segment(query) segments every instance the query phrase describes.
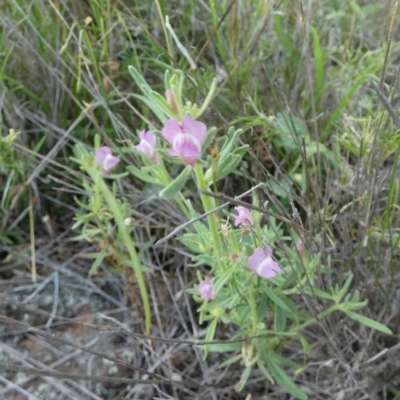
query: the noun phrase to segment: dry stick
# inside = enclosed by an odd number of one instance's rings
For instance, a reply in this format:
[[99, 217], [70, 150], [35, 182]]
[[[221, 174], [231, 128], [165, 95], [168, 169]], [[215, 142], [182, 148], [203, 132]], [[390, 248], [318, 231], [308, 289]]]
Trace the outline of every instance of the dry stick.
[[[230, 11], [232, 7], [236, 2], [236, 0], [233, 0], [226, 10], [225, 12], [219, 21], [217, 25], [210, 34], [206, 40], [204, 44], [198, 53], [195, 59], [195, 63], [197, 64], [201, 56], [213, 38], [223, 22]], [[189, 74], [191, 72], [192, 68], [190, 68], [187, 73]]]
[[[300, 230], [305, 234], [309, 234], [309, 231], [301, 226], [290, 220], [284, 217], [274, 213], [264, 208], [247, 203], [228, 196], [224, 194], [220, 193], [214, 193], [206, 191], [200, 191], [204, 194], [221, 200], [227, 201], [229, 203], [234, 204], [239, 206], [243, 206], [256, 211], [260, 212], [264, 214], [272, 217]], [[259, 185], [264, 185], [263, 183]]]
[[[301, 25], [302, 27], [305, 46], [305, 51], [307, 75], [309, 81], [311, 102], [313, 117], [313, 125], [315, 138], [317, 147], [318, 161], [318, 171], [321, 172], [320, 163], [321, 158], [320, 155], [320, 147], [319, 149], [320, 139], [317, 122], [316, 101], [316, 96], [313, 82], [311, 65], [310, 64], [311, 57], [310, 52], [306, 27], [305, 15], [304, 13], [303, 4], [301, 0], [299, 0], [299, 4], [301, 17]], [[320, 183], [321, 181], [321, 177], [319, 173]]]
[[[27, 367], [25, 367], [15, 364], [3, 362], [0, 362], [0, 370], [20, 372], [37, 376], [51, 377], [56, 378], [65, 379], [69, 379], [77, 381], [82, 380], [97, 382], [104, 382], [104, 381], [116, 383], [137, 384], [162, 384], [169, 383], [164, 380], [145, 380], [141, 379], [121, 378], [105, 376], [97, 376], [67, 373], [46, 370]], [[177, 386], [189, 393], [193, 395], [197, 394], [184, 388], [180, 385], [175, 382], [170, 381], [170, 384]]]
[[384, 94], [380, 88], [374, 81], [370, 80], [369, 85], [374, 89], [377, 94], [378, 98], [379, 98], [393, 120], [400, 129], [400, 119], [393, 107], [390, 103], [388, 99]]
[[[271, 331], [267, 334], [242, 337], [233, 339], [208, 341], [197, 339], [177, 339], [165, 338], [132, 332], [127, 328], [120, 327], [116, 328], [112, 326], [106, 325], [101, 326], [87, 323], [50, 313], [44, 310], [35, 308], [24, 304], [15, 304], [14, 299], [8, 298], [13, 305], [23, 309], [29, 311], [59, 320], [85, 327], [89, 327], [98, 331], [111, 333], [124, 334], [127, 336], [136, 338], [167, 343], [184, 344], [194, 346], [217, 344], [227, 344], [238, 343], [248, 341], [253, 339], [266, 338], [273, 334], [275, 335], [280, 332]], [[296, 333], [287, 333], [281, 332], [282, 335], [289, 336], [294, 336]], [[6, 335], [3, 332], [0, 337]], [[13, 322], [14, 320], [6, 317]], [[17, 324], [20, 321], [15, 321]], [[0, 321], [2, 316], [0, 314]]]
[[[156, 373], [153, 373], [145, 369], [131, 364], [114, 357], [92, 350], [86, 348], [56, 335], [31, 326], [27, 324], [5, 316], [0, 315], [0, 322], [19, 325], [23, 327], [28, 332], [38, 334], [49, 340], [53, 340], [58, 342], [72, 347], [81, 350], [85, 352], [102, 358], [107, 359], [115, 363], [130, 369], [138, 371], [143, 374], [147, 375], [153, 378], [159, 379], [162, 383], [171, 385], [175, 386], [184, 391], [193, 395], [193, 392], [182, 385], [169, 379], [162, 376]], [[184, 380], [184, 384], [188, 386], [193, 386], [193, 383]], [[194, 382], [198, 387], [203, 386], [200, 383]], [[72, 374], [73, 377], [77, 375]], [[0, 362], [0, 366], [2, 365]]]
[[[183, 229], [202, 219], [215, 212], [229, 205], [230, 203], [229, 201], [217, 207], [216, 207], [208, 212], [204, 213], [197, 217], [186, 222], [187, 223], [182, 224], [176, 228], [170, 233], [166, 236], [155, 243], [156, 246], [161, 244], [168, 240], [169, 239], [174, 236]], [[262, 182], [249, 190], [245, 192], [238, 196], [236, 197], [239, 199], [249, 194], [256, 189], [260, 187], [264, 187], [265, 186]], [[207, 191], [203, 193], [207, 194]]]
[[385, 55], [384, 62], [382, 70], [381, 78], [379, 86], [380, 89], [382, 89], [384, 77], [386, 69], [389, 53], [391, 45], [393, 32], [394, 24], [396, 19], [398, 4], [398, 0], [396, 0], [391, 12], [392, 16], [391, 21], [389, 28], [388, 39], [388, 44]]
[[30, 233], [30, 237], [31, 245], [30, 243], [31, 251], [31, 264], [32, 282], [36, 282], [36, 264], [35, 243], [35, 236], [34, 221], [33, 202], [32, 193], [30, 189], [29, 192], [29, 217]]

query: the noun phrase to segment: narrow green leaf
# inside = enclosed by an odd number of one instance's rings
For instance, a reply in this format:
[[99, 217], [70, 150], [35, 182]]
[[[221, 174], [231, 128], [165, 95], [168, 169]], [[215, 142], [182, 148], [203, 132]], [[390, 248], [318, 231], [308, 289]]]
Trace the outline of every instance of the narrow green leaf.
[[265, 366], [260, 360], [257, 364], [258, 367], [261, 372], [263, 373], [267, 380], [273, 384], [275, 383], [274, 379], [273, 378], [266, 367]]
[[223, 162], [224, 158], [230, 154], [231, 154], [233, 148], [236, 147], [239, 137], [242, 132], [240, 129], [235, 131], [234, 131], [232, 127], [231, 127], [227, 133], [227, 137], [221, 149], [220, 154], [220, 161]]
[[291, 54], [292, 57], [295, 57], [297, 54], [290, 40], [287, 35], [288, 31], [288, 30], [283, 27], [282, 23], [283, 17], [280, 15], [275, 15], [274, 20], [274, 29], [281, 43], [287, 52]]
[[98, 255], [92, 265], [89, 271], [89, 277], [94, 276], [92, 275], [96, 274], [97, 270], [102, 262], [106, 254], [106, 251], [103, 249]]
[[217, 344], [212, 344], [208, 345], [209, 350], [210, 352], [223, 353], [231, 352], [239, 350], [243, 347], [241, 343], [229, 343], [225, 344], [219, 343]]
[[215, 127], [213, 127], [209, 129], [207, 133], [207, 136], [202, 148], [204, 149], [208, 149], [211, 145], [212, 142], [216, 134], [217, 130], [217, 128]]
[[230, 154], [225, 160], [225, 161], [220, 167], [220, 163], [218, 161], [216, 174], [215, 178], [217, 182], [218, 181], [224, 178], [234, 171], [237, 167], [241, 161], [242, 157], [238, 155]]
[[275, 330], [280, 331], [285, 331], [286, 329], [286, 314], [285, 310], [281, 308], [278, 304], [275, 303], [274, 323], [274, 326]]
[[306, 140], [309, 139], [309, 135], [307, 127], [303, 121], [298, 117], [292, 113], [288, 111], [284, 111], [277, 114], [277, 121], [280, 127], [286, 132], [295, 137], [300, 138], [304, 137]]
[[321, 99], [323, 93], [324, 75], [324, 66], [323, 53], [321, 47], [319, 35], [315, 27], [311, 27], [311, 31], [313, 36], [314, 42], [314, 51], [315, 73], [316, 96], [317, 108], [320, 99]]
[[160, 121], [163, 124], [165, 124], [168, 118], [167, 117], [164, 112], [159, 106], [157, 102], [152, 98], [149, 98], [145, 96], [136, 94], [131, 94], [129, 95], [139, 100], [147, 105]]
[[159, 107], [168, 117], [173, 118], [179, 118], [179, 115], [174, 112], [174, 111], [168, 103], [166, 99], [160, 94], [158, 92], [152, 91], [151, 94], [152, 99], [157, 103]]
[[150, 92], [151, 92], [151, 88], [143, 77], [134, 66], [130, 66], [129, 65], [128, 70], [135, 82], [145, 95], [146, 94]]
[[236, 267], [233, 267], [231, 268], [223, 274], [214, 279], [213, 284], [214, 290], [217, 294], [219, 291], [226, 283], [232, 276]]
[[272, 375], [275, 379], [278, 384], [279, 385], [290, 394], [296, 398], [302, 400], [307, 400], [308, 397], [292, 380], [276, 362], [273, 352], [268, 352], [271, 353], [267, 357], [267, 363]]
[[311, 354], [310, 353], [310, 346], [306, 338], [302, 333], [298, 332], [298, 336], [299, 340], [302, 345], [304, 354], [307, 355]]
[[309, 286], [307, 286], [301, 289], [304, 294], [308, 294], [322, 298], [330, 300], [333, 300], [332, 294], [326, 293], [316, 288], [313, 288]]
[[321, 137], [321, 141], [323, 141], [326, 136], [330, 131], [332, 126], [336, 121], [342, 114], [343, 109], [347, 106], [350, 101], [351, 98], [363, 81], [370, 75], [366, 74], [365, 74], [360, 76], [359, 77], [351, 87], [347, 93], [339, 104], [335, 111], [333, 113], [328, 124], [326, 126], [323, 132], [323, 137]]
[[242, 359], [242, 354], [238, 354], [230, 358], [219, 365], [219, 368], [225, 368], [225, 367], [230, 365]]
[[174, 196], [183, 188], [186, 183], [186, 182], [189, 177], [192, 170], [192, 168], [189, 164], [181, 173], [181, 174], [168, 185], [160, 192], [160, 197], [165, 198], [170, 198]]
[[247, 366], [243, 371], [239, 382], [235, 385], [235, 389], [237, 392], [241, 392], [243, 389], [250, 375], [252, 368], [252, 366]]
[[158, 180], [151, 176], [147, 174], [138, 168], [133, 166], [126, 166], [127, 170], [133, 174], [135, 176], [142, 181], [153, 184], [158, 185], [161, 183]]
[[346, 281], [339, 293], [340, 299], [347, 293], [353, 278], [353, 274], [350, 274], [346, 280]]
[[[245, 145], [238, 148], [233, 152], [229, 154], [225, 157], [223, 159], [219, 159], [217, 165], [217, 169], [215, 175], [215, 180], [218, 181], [224, 178], [231, 173], [237, 168], [249, 146]], [[206, 172], [205, 176], [205, 180], [209, 185], [213, 180], [213, 171], [210, 167]]]
[[264, 286], [264, 291], [273, 303], [279, 305], [280, 308], [285, 311], [290, 313], [291, 310], [290, 309], [274, 292], [269, 286], [265, 285]]
[[[218, 323], [218, 319], [216, 318], [214, 318], [211, 322], [207, 330], [207, 332], [205, 336], [205, 341], [213, 341], [214, 339], [215, 334], [217, 325]], [[204, 355], [203, 359], [206, 359], [207, 356], [209, 351], [210, 345], [205, 345], [204, 348]]]
[[244, 145], [239, 147], [238, 147], [233, 150], [232, 154], [241, 156], [242, 158], [245, 155], [249, 147], [249, 145]]
[[389, 329], [389, 328], [382, 324], [374, 320], [354, 312], [350, 311], [346, 311], [345, 313], [352, 319], [363, 324], [364, 325], [373, 329], [390, 335], [394, 333]]

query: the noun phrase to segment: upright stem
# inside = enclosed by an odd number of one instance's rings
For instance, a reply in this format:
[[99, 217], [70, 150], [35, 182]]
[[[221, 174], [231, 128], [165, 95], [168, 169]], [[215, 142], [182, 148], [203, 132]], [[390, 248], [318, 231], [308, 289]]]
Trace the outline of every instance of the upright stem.
[[251, 313], [253, 329], [253, 332], [256, 332], [256, 330], [258, 322], [256, 304], [254, 292], [254, 286], [252, 285], [250, 285], [249, 292], [250, 300], [249, 298], [250, 303]]
[[[207, 191], [208, 188], [205, 182], [202, 169], [200, 165], [196, 162], [194, 169], [196, 177], [198, 187], [203, 206], [205, 212], [209, 212], [215, 208], [215, 204], [214, 199], [212, 199], [208, 196], [202, 193], [201, 191]], [[220, 238], [217, 227], [216, 221], [212, 213], [207, 216], [208, 222], [214, 244], [216, 255], [218, 260], [220, 260], [222, 255], [222, 248]]]
[[118, 231], [122, 238], [124, 245], [125, 245], [130, 257], [132, 267], [134, 270], [139, 287], [143, 304], [145, 319], [145, 330], [146, 334], [150, 334], [151, 320], [151, 316], [149, 300], [145, 283], [142, 271], [142, 267], [136, 250], [126, 226], [123, 215], [117, 202], [114, 196], [102, 177], [99, 177], [99, 172], [95, 171], [90, 167], [86, 170], [94, 182], [98, 183], [102, 194], [108, 205], [118, 226]]

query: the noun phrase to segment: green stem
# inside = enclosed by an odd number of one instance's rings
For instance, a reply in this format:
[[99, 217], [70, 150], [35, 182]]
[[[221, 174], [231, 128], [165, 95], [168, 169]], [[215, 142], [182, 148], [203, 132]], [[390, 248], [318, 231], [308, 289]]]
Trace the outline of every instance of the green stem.
[[258, 320], [257, 317], [256, 303], [254, 293], [254, 286], [252, 285], [250, 285], [249, 291], [249, 295], [250, 299], [249, 299], [251, 311], [252, 323], [253, 327], [253, 331], [256, 332]]
[[98, 183], [102, 194], [108, 205], [118, 226], [119, 233], [129, 254], [133, 269], [134, 269], [139, 287], [143, 304], [145, 317], [145, 330], [146, 334], [150, 334], [151, 320], [151, 316], [149, 300], [145, 283], [142, 271], [142, 267], [136, 250], [133, 244], [132, 240], [125, 224], [124, 217], [114, 196], [102, 177], [99, 177], [98, 172], [89, 167], [87, 171], [95, 183]]
[[171, 46], [169, 37], [165, 23], [165, 20], [159, 0], [155, 1], [160, 20], [164, 35], [168, 54], [170, 59], [171, 65], [173, 65], [173, 54]]
[[[198, 187], [203, 205], [204, 211], [208, 212], [215, 208], [215, 204], [213, 199], [208, 196], [203, 194], [201, 191], [207, 191], [208, 188], [205, 182], [202, 169], [200, 165], [196, 162], [194, 169], [196, 177]], [[209, 214], [207, 217], [208, 222], [214, 244], [215, 248], [216, 255], [218, 260], [221, 260], [222, 254], [222, 248], [215, 218], [213, 214]]]
[[304, 323], [300, 325], [295, 328], [298, 332], [307, 327], [311, 325], [325, 317], [335, 311], [340, 310], [340, 305], [335, 305], [325, 310], [320, 313], [315, 317], [310, 319]]

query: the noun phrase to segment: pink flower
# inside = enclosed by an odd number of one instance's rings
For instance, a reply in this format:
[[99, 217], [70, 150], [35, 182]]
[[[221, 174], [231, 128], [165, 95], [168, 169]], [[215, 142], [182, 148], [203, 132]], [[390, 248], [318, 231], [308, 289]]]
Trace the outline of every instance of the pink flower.
[[238, 213], [238, 215], [234, 214], [233, 215], [235, 218], [234, 226], [239, 226], [240, 224], [249, 225], [254, 225], [254, 220], [250, 212], [250, 210], [245, 207], [241, 206], [235, 207]]
[[193, 166], [197, 160], [201, 155], [202, 146], [207, 136], [207, 130], [206, 125], [193, 119], [189, 116], [184, 116], [181, 124], [175, 119], [168, 120], [162, 131], [163, 137], [172, 145], [172, 149], [168, 151], [170, 155], [179, 157], [187, 163]]
[[105, 146], [98, 149], [95, 154], [96, 161], [101, 168], [102, 168], [103, 172], [104, 175], [108, 174], [108, 172], [120, 162], [119, 158], [112, 155], [111, 152], [110, 148], [106, 146]]
[[277, 273], [281, 272], [281, 269], [278, 264], [272, 258], [272, 252], [268, 245], [264, 249], [260, 248], [256, 248], [254, 252], [248, 259], [248, 263], [251, 269], [258, 275], [263, 278], [271, 278], [275, 277]]
[[147, 131], [147, 132], [144, 130], [139, 133], [140, 143], [136, 146], [135, 147], [138, 151], [143, 153], [147, 155], [151, 160], [154, 163], [158, 162], [157, 161], [157, 156], [156, 151], [155, 151], [157, 138], [155, 134], [151, 131]]
[[210, 300], [214, 299], [216, 295], [215, 294], [213, 291], [212, 279], [210, 280], [206, 280], [202, 282], [198, 285], [198, 289], [200, 293], [200, 296], [205, 299]]

